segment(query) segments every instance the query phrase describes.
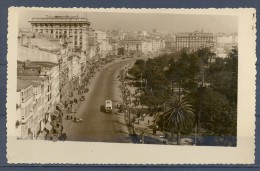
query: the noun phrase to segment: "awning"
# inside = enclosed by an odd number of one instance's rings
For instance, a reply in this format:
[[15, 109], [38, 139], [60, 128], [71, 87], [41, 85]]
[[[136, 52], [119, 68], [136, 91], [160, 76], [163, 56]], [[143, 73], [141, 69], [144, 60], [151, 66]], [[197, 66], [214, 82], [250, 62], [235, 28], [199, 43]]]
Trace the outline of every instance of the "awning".
[[51, 114], [57, 117], [59, 116], [59, 112], [60, 111], [56, 110]]
[[61, 110], [65, 109], [64, 108], [64, 105], [62, 103], [58, 102], [57, 105], [57, 107]]
[[52, 128], [52, 127], [49, 122], [45, 125], [45, 127], [46, 129], [51, 130]]

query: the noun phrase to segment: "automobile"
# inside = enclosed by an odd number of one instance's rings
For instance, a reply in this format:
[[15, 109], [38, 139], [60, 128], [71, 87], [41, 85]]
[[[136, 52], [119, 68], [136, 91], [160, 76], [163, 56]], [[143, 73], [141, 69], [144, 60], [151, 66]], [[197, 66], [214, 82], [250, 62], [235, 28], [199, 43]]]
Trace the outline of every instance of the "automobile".
[[61, 141], [63, 141], [61, 140], [65, 141], [67, 137], [66, 133], [62, 133], [59, 137], [58, 139]]
[[85, 100], [85, 96], [81, 96], [80, 100], [83, 101]]
[[75, 122], [80, 123], [81, 123], [83, 119], [81, 118], [76, 118]]
[[166, 145], [169, 144], [168, 140], [164, 138], [165, 139], [161, 139], [161, 143]]
[[76, 110], [73, 108], [71, 108], [70, 112], [72, 113], [76, 113]]
[[88, 93], [89, 89], [87, 87], [84, 91], [84, 93]]
[[124, 106], [122, 104], [117, 107], [118, 108], [118, 112], [121, 112], [119, 113], [123, 112], [124, 108]]
[[105, 100], [105, 112], [109, 112], [108, 113], [112, 112], [112, 101], [110, 100]]

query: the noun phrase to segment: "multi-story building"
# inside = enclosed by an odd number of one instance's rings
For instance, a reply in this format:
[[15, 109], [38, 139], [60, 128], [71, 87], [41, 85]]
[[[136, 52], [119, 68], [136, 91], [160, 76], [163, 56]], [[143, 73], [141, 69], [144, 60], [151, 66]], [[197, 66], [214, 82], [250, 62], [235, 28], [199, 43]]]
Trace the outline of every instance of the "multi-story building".
[[95, 38], [94, 37], [90, 37], [89, 40], [89, 57], [90, 59], [96, 56], [96, 45]]
[[50, 41], [48, 38], [33, 38], [29, 36], [19, 36], [18, 39], [17, 57], [19, 61], [24, 61], [28, 60], [32, 61], [49, 62], [58, 63], [60, 56], [61, 45], [57, 42]]
[[60, 101], [59, 82], [59, 68], [58, 64], [53, 63], [49, 62], [34, 62], [26, 61], [21, 65], [19, 66], [23, 68], [24, 69], [17, 69], [21, 72], [18, 72], [18, 78], [20, 78], [29, 82], [37, 82], [42, 84], [44, 86], [41, 89], [44, 95], [43, 102], [43, 107], [42, 105], [45, 121], [43, 124], [46, 124], [51, 121], [51, 115], [53, 115], [57, 105]]
[[69, 72], [68, 61], [69, 52], [68, 47], [63, 47], [60, 52], [59, 65], [59, 78], [60, 100], [64, 102], [68, 100], [69, 96], [69, 92], [70, 86], [69, 88], [70, 83], [68, 77]]
[[41, 66], [40, 73], [40, 74], [38, 75], [47, 77], [48, 81], [48, 101], [50, 113], [52, 114], [56, 109], [57, 104], [60, 102], [59, 82], [59, 67], [57, 64], [53, 63], [38, 63], [34, 62], [33, 64], [37, 64]]
[[89, 41], [88, 39], [89, 47], [89, 54], [88, 56], [90, 59], [96, 56], [96, 51], [97, 41], [95, 33], [95, 30], [90, 28], [89, 31]]
[[45, 114], [46, 116], [48, 112], [48, 104], [47, 106], [48, 100], [47, 94], [48, 92], [48, 81], [46, 77], [41, 77], [37, 75], [31, 74], [30, 75], [28, 74], [22, 75], [24, 74], [19, 74], [18, 79], [21, 80], [25, 81], [33, 85], [34, 89], [34, 97], [33, 116], [34, 126], [35, 128], [33, 134], [35, 139], [36, 136], [37, 138], [38, 133], [44, 129], [45, 125], [46, 122], [47, 124], [48, 118], [45, 118]]
[[180, 50], [184, 48], [188, 50], [190, 52], [198, 50], [200, 48], [206, 47], [213, 48], [214, 48], [216, 44], [214, 35], [213, 34], [213, 33], [195, 32], [191, 33], [180, 33], [176, 34], [176, 46], [177, 50]]
[[16, 111], [16, 130], [17, 138], [22, 139], [33, 139], [33, 129], [34, 131], [33, 124], [33, 88], [32, 84], [26, 81], [18, 79], [17, 82], [17, 92]]
[[73, 56], [68, 57], [68, 61], [69, 73], [69, 80], [72, 80], [73, 84], [77, 86], [78, 85], [81, 83], [81, 65], [80, 60], [81, 60], [80, 56], [75, 55], [71, 55]]
[[222, 33], [217, 33], [216, 36], [216, 41], [217, 47], [230, 46], [237, 46], [237, 33], [230, 34]]
[[101, 58], [105, 58], [110, 51], [112, 50], [112, 46], [109, 44], [107, 36], [107, 33], [103, 31], [97, 31], [97, 30], [94, 32], [95, 36], [95, 40], [96, 46], [95, 44], [96, 50], [96, 55], [97, 55]]
[[85, 52], [87, 51], [88, 43], [88, 32], [90, 24], [90, 23], [87, 18], [75, 16], [69, 16], [65, 15], [67, 16], [47, 16], [43, 18], [32, 18], [30, 22], [32, 27], [32, 31], [36, 34], [44, 34], [55, 39], [63, 39], [67, 41], [67, 42], [71, 42], [74, 49], [78, 49]]
[[145, 55], [151, 55], [151, 54], [153, 51], [152, 41], [150, 40], [144, 40], [143, 42], [142, 40], [141, 47], [142, 47], [141, 50], [142, 54]]
[[165, 43], [165, 49], [168, 50], [172, 50], [175, 46], [174, 41], [170, 40], [166, 40]]
[[216, 56], [223, 58], [227, 57], [233, 47], [238, 45], [237, 38], [237, 34], [235, 33], [231, 34], [221, 33], [217, 33], [216, 36], [216, 48], [215, 50]]
[[119, 46], [118, 41], [116, 38], [111, 37], [108, 39], [108, 43], [109, 43], [111, 47], [110, 54], [113, 55], [118, 55], [118, 50]]
[[142, 54], [142, 50], [146, 48], [143, 48], [142, 46], [143, 40], [139, 37], [135, 36], [127, 35], [124, 38], [123, 42], [124, 48], [124, 55], [129, 56], [133, 56], [140, 57]]
[[162, 39], [152, 39], [152, 52], [158, 52], [165, 49], [165, 41]]

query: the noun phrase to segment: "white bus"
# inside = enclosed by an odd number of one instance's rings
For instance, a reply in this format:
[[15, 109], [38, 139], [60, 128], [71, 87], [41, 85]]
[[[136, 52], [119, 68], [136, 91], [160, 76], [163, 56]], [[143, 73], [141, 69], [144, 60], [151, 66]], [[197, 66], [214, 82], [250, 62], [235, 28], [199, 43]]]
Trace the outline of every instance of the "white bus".
[[105, 103], [105, 111], [108, 112], [112, 112], [112, 101], [110, 100], [106, 100]]

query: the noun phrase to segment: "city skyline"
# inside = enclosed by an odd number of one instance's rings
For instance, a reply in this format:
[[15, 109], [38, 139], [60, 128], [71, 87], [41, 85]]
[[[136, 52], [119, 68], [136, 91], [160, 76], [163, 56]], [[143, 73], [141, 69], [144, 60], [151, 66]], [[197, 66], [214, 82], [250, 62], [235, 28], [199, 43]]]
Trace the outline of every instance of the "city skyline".
[[176, 14], [167, 14], [145, 13], [140, 15], [139, 13], [119, 13], [121, 14], [115, 12], [111, 13], [105, 12], [85, 12], [57, 11], [48, 11], [48, 13], [45, 11], [21, 10], [19, 13], [19, 28], [31, 28], [29, 21], [33, 18], [51, 16], [66, 16], [64, 15], [72, 16], [87, 17], [91, 23], [90, 27], [99, 30], [119, 30], [117, 29], [132, 31], [140, 31], [145, 30], [151, 32], [154, 28], [158, 31], [164, 31], [169, 33], [201, 31], [215, 33], [223, 32], [224, 33], [238, 33], [238, 18], [235, 16], [221, 15], [214, 15]]

